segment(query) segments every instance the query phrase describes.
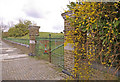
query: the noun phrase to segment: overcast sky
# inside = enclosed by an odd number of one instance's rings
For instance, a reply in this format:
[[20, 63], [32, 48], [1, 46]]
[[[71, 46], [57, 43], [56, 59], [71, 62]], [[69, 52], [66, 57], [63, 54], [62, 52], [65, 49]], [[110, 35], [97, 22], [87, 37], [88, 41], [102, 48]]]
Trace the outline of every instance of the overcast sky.
[[69, 4], [69, 1], [77, 1], [75, 0], [0, 0], [0, 22], [4, 21], [2, 22], [5, 24], [12, 24], [10, 23], [17, 24], [19, 20], [19, 19], [26, 20], [26, 19], [36, 23], [37, 25], [41, 27], [40, 30], [40, 31], [45, 32], [59, 32], [63, 31], [64, 25], [64, 21], [61, 15], [64, 11], [67, 7], [66, 5]]

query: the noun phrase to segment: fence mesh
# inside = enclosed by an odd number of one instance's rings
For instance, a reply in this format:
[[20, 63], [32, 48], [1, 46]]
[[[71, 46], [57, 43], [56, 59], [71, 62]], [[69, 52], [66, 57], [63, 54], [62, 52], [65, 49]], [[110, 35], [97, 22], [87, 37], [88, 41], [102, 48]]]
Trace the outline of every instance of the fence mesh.
[[44, 59], [51, 62], [52, 63], [62, 68], [64, 67], [64, 38], [62, 37], [58, 38], [60, 37], [54, 38], [56, 37], [52, 38], [54, 37], [51, 38], [51, 34], [49, 34], [49, 39], [48, 37], [46, 38], [36, 37], [36, 42], [37, 40], [36, 47], [36, 55], [43, 59]]
[[19, 43], [25, 44], [29, 45], [29, 39], [24, 39], [12, 38], [5, 38], [3, 39], [7, 40]]

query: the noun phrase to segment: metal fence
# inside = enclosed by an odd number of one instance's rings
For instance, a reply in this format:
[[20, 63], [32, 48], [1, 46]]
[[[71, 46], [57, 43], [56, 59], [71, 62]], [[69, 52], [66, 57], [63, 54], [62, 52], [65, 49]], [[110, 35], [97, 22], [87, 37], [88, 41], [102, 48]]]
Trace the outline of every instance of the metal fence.
[[63, 68], [64, 66], [64, 37], [62, 38], [56, 37], [58, 38], [51, 38], [51, 34], [49, 34], [49, 38], [46, 38], [36, 37], [36, 42], [37, 40], [36, 46], [36, 50], [35, 48], [36, 52], [36, 55], [43, 59], [47, 60], [52, 63], [58, 66], [59, 67]]
[[4, 40], [7, 40], [19, 43], [25, 44], [29, 45], [29, 39], [24, 39], [12, 38], [4, 38]]

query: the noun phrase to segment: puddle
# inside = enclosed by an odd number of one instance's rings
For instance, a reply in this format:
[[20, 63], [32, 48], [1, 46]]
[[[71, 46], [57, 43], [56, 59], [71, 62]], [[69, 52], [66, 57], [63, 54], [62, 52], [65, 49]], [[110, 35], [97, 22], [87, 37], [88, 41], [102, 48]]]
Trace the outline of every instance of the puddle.
[[4, 56], [8, 56], [8, 54], [1, 54], [0, 57]]
[[6, 52], [10, 52], [14, 50], [6, 50]]
[[8, 50], [8, 48], [0, 48], [0, 50]]
[[3, 59], [5, 59], [3, 58], [8, 56], [8, 54], [7, 54], [1, 54], [0, 57], [0, 61]]
[[4, 57], [4, 60], [9, 59], [19, 58], [23, 57], [27, 57], [26, 53], [25, 55], [16, 55], [8, 56]]
[[4, 48], [0, 47], [1, 50], [7, 50], [11, 49], [9, 50], [13, 49], [14, 50], [18, 48]]

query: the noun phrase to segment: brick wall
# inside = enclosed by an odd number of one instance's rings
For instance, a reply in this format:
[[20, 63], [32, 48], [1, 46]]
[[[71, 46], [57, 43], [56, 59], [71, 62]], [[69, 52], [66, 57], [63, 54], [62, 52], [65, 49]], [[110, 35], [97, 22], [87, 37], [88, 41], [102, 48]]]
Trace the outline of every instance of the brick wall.
[[73, 54], [72, 50], [64, 50], [64, 67], [67, 71], [71, 72], [74, 66], [74, 52]]
[[30, 46], [29, 47], [30, 51], [29, 55], [34, 56], [35, 56], [35, 46], [36, 42], [35, 37], [38, 36], [39, 36], [39, 30], [40, 26], [29, 26], [29, 32], [30, 42]]
[[[73, 49], [72, 44], [68, 43], [67, 46], [64, 47], [64, 69], [65, 69], [69, 72], [71, 72], [74, 66], [74, 52], [73, 54], [74, 47]], [[70, 17], [71, 13], [62, 13], [62, 16], [64, 20], [64, 41], [66, 41], [67, 33], [68, 31], [73, 30], [74, 30], [70, 25], [69, 21], [65, 19], [67, 18], [64, 16], [69, 15]]]

